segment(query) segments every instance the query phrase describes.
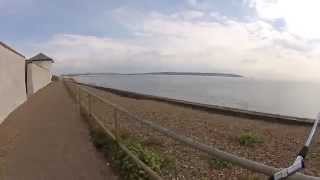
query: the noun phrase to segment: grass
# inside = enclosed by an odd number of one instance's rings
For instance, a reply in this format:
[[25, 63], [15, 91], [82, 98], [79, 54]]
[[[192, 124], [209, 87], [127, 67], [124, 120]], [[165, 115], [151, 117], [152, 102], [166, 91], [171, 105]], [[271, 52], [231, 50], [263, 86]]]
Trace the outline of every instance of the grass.
[[240, 145], [245, 146], [254, 146], [256, 144], [263, 143], [263, 139], [255, 134], [251, 132], [244, 132], [246, 133], [242, 133], [238, 139], [240, 144]]
[[[148, 174], [133, 161], [125, 152], [121, 150], [116, 142], [107, 136], [102, 132], [97, 130], [93, 130], [90, 132], [92, 141], [98, 150], [99, 149], [106, 157], [112, 160], [112, 165], [118, 170], [120, 174], [123, 179], [138, 180], [142, 180], [149, 179]], [[126, 147], [142, 161], [152, 169], [160, 174], [163, 172], [168, 172], [172, 169], [174, 169], [175, 163], [174, 165], [175, 160], [170, 157], [166, 156], [161, 153], [156, 151], [153, 149], [149, 149], [145, 146], [143, 142], [137, 139], [130, 138], [127, 133], [123, 133], [126, 135], [122, 136], [127, 138], [122, 140], [122, 143], [126, 145]]]

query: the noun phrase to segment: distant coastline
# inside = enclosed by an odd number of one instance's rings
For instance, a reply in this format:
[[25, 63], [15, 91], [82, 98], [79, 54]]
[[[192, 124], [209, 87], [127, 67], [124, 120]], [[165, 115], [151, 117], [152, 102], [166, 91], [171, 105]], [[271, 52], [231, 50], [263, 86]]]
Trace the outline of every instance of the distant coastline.
[[209, 73], [191, 72], [149, 72], [147, 73], [89, 73], [69, 74], [65, 74], [65, 76], [71, 76], [88, 75], [172, 75], [197, 76], [213, 76], [230, 77], [236, 77], [240, 78], [244, 76], [242, 76], [237, 74], [223, 73]]
[[124, 74], [127, 75], [182, 75], [199, 76], [215, 76], [232, 77], [243, 77], [243, 76], [235, 74], [223, 73], [208, 73], [192, 72], [152, 72], [148, 73], [136, 73]]

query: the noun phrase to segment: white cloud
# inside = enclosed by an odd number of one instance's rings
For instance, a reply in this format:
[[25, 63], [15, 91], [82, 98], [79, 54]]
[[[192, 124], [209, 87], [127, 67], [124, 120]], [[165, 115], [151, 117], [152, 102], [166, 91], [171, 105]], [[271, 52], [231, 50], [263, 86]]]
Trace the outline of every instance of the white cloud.
[[298, 35], [302, 37], [312, 39], [316, 38], [320, 38], [320, 24], [318, 20], [320, 13], [319, 9], [320, 5], [320, 0], [253, 0], [247, 1], [249, 0], [245, 1], [252, 7], [256, 9], [258, 16], [263, 19], [273, 20], [276, 19], [281, 18], [285, 20], [287, 26], [287, 30], [291, 33]]
[[317, 45], [310, 46], [307, 40], [299, 38], [287, 32], [279, 32], [266, 22], [259, 20], [252, 22], [239, 22], [224, 18], [222, 22], [211, 21], [206, 19], [205, 14], [187, 11], [166, 15], [155, 12], [141, 16], [141, 13], [136, 17], [132, 16], [128, 19], [116, 17], [118, 16], [125, 17], [125, 12], [132, 13], [123, 10], [114, 12], [115, 18], [119, 18], [124, 25], [132, 32], [132, 37], [123, 39], [78, 35], [56, 35], [47, 42], [37, 45], [37, 49], [41, 49], [57, 59], [56, 70], [60, 72], [65, 71], [100, 71], [111, 72], [120, 71], [124, 72], [151, 71], [212, 71], [238, 73], [246, 76], [276, 78], [282, 78], [320, 80], [320, 74], [318, 70], [320, 66], [319, 55], [319, 49]]
[[125, 41], [118, 40], [114, 40], [109, 38], [100, 38], [93, 36], [89, 36], [66, 34], [61, 34], [55, 36], [46, 43], [34, 45], [35, 49], [41, 49], [46, 52], [52, 56], [56, 59], [55, 69], [59, 72], [63, 72], [69, 71], [73, 72], [86, 71], [101, 71], [108, 70], [110, 71], [112, 66], [117, 65], [129, 65], [130, 57], [133, 57], [139, 54], [147, 52], [144, 47], [137, 46], [129, 43]]

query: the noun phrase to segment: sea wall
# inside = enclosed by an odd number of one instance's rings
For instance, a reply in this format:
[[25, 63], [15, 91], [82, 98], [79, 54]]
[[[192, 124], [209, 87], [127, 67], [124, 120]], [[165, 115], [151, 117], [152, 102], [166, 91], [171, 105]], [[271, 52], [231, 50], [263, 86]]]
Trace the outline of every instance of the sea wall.
[[246, 110], [227, 107], [207, 104], [198, 103], [175, 99], [144, 94], [117, 89], [104, 87], [88, 84], [77, 82], [78, 84], [96, 88], [126, 97], [134, 98], [139, 99], [146, 99], [164, 102], [177, 105], [191, 108], [210, 112], [219, 113], [226, 115], [242, 117], [250, 119], [258, 120], [271, 121], [278, 123], [308, 125], [312, 125], [314, 119], [300, 118], [295, 117], [273, 114], [265, 113]]
[[25, 57], [17, 53], [16, 52], [0, 42], [0, 123], [8, 116], [10, 112], [11, 112], [21, 104], [27, 99], [26, 95], [25, 76]]

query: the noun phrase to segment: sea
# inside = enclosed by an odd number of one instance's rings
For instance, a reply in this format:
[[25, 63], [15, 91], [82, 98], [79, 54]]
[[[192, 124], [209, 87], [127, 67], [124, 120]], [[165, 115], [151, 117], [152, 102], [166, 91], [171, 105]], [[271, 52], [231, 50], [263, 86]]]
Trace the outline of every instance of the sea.
[[75, 79], [80, 82], [106, 87], [123, 90], [146, 94], [194, 102], [235, 108], [240, 109], [280, 115], [291, 116], [301, 118], [309, 118], [314, 119], [320, 110], [320, 83], [312, 82], [304, 82], [276, 80], [267, 80], [243, 77], [202, 76], [180, 75], [127, 75], [86, 75], [76, 76]]

